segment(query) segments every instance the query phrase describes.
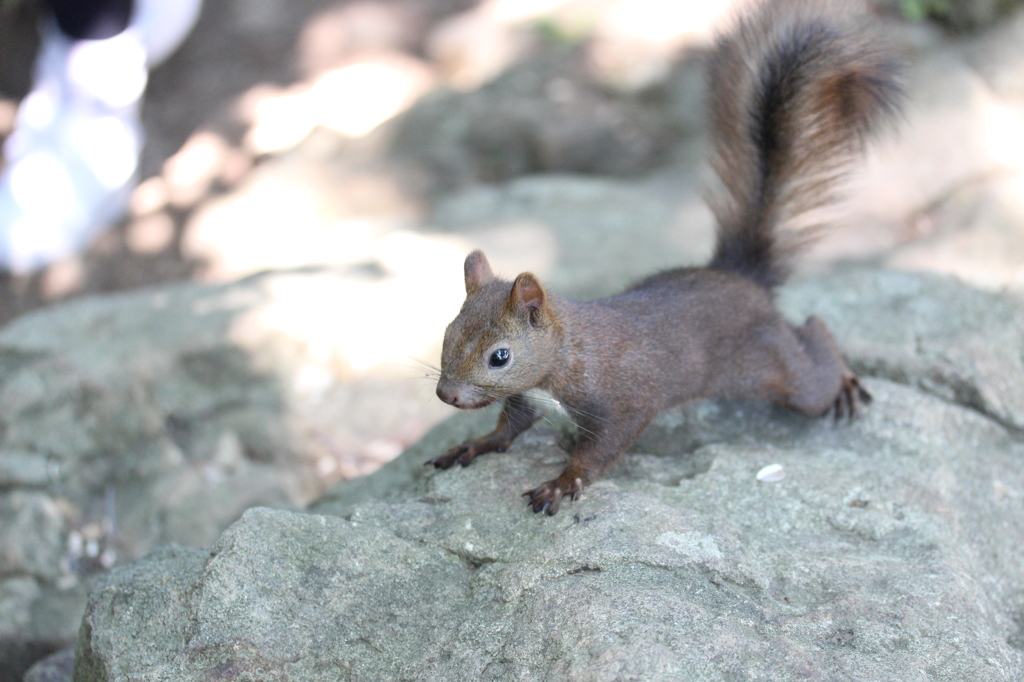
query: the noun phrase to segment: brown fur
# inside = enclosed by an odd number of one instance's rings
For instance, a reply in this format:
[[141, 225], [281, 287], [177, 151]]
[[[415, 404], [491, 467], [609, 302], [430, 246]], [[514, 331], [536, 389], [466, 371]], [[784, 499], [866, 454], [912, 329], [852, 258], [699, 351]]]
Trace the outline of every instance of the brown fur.
[[871, 40], [863, 11], [856, 0], [770, 0], [757, 12], [741, 18], [733, 32], [720, 38], [709, 65], [709, 117], [712, 122], [712, 166], [719, 182], [707, 199], [718, 223], [718, 242], [710, 267], [739, 272], [770, 288], [783, 282], [790, 273], [792, 256], [818, 232], [815, 226], [792, 231], [783, 239], [778, 228], [835, 200], [835, 186], [868, 137], [893, 118], [902, 96], [894, 74], [898, 65], [877, 39]]
[[771, 288], [785, 279], [796, 241], [782, 242], [777, 231], [787, 221], [830, 200], [836, 180], [869, 133], [897, 109], [898, 93], [892, 60], [863, 38], [862, 24], [846, 11], [805, 0], [775, 0], [739, 22], [734, 32], [720, 39], [709, 70], [714, 147], [712, 164], [722, 184], [710, 199], [720, 230], [715, 255], [707, 268], [681, 268], [650, 276], [619, 295], [588, 302], [571, 302], [546, 291], [534, 275], [523, 272], [513, 283], [495, 278], [483, 252], [475, 251], [465, 260], [466, 302], [446, 331], [437, 394], [445, 402], [471, 410], [504, 398], [504, 408], [493, 433], [457, 446], [429, 462], [440, 468], [468, 464], [481, 453], [504, 450], [539, 418], [539, 411], [521, 395], [533, 387], [548, 390], [568, 411], [579, 428], [578, 444], [563, 475], [527, 493], [533, 510], [556, 514], [563, 496], [575, 497], [641, 433], [658, 411], [694, 399], [765, 398], [813, 417], [830, 410], [853, 417], [859, 403], [871, 401], [843, 360], [829, 331], [816, 316], [796, 328], [783, 319], [773, 304]]

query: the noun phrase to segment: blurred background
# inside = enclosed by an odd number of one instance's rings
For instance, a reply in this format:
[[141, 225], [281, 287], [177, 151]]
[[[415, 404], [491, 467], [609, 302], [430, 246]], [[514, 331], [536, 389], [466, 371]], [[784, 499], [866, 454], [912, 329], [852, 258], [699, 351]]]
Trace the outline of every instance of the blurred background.
[[[144, 146], [123, 209], [80, 253], [21, 271], [4, 285], [0, 320], [75, 295], [189, 279], [224, 281], [268, 268], [361, 262], [385, 235], [404, 232], [449, 245], [496, 229], [467, 228], [488, 190], [547, 175], [610, 178], [616, 187], [651, 189], [674, 215], [679, 243], [703, 239], [708, 216], [691, 202], [689, 175], [702, 172], [702, 53], [741, 1], [709, 0], [696, 6], [652, 0], [373, 0], [341, 2], [322, 0], [208, 0], [182, 44], [150, 72], [141, 112]], [[912, 66], [907, 80], [914, 100], [900, 139], [886, 141], [852, 198], [858, 232], [841, 248], [847, 257], [866, 258], [931, 232], [935, 201], [993, 175], [1012, 174], [1020, 152], [1015, 103], [1022, 84], [1014, 48], [1020, 22], [1010, 0], [876, 0], [874, 5]], [[0, 140], [13, 132], [19, 101], [31, 90], [40, 27], [46, 28], [45, 0], [2, 0], [0, 14]], [[509, 227], [507, 242], [519, 242], [520, 257], [548, 259], [508, 263], [536, 267], [548, 276], [564, 271], [565, 257], [541, 241], [524, 246]], [[1016, 282], [1010, 261], [988, 276], [989, 289]], [[533, 239], [558, 231], [535, 220]], [[909, 233], [896, 227], [915, 211]], [[696, 258], [707, 242], [691, 247]], [[570, 238], [594, 240], [585, 231]]]
[[[141, 76], [145, 89], [120, 112], [142, 122], [116, 196], [77, 248], [9, 261], [0, 278], [0, 672], [0, 680], [18, 680], [30, 663], [72, 641], [89, 577], [162, 544], [207, 545], [249, 505], [305, 506], [336, 481], [375, 471], [453, 411], [434, 397], [429, 366], [438, 364], [441, 335], [463, 299], [462, 259], [480, 247], [505, 277], [530, 269], [561, 294], [583, 298], [604, 295], [657, 268], [700, 263], [711, 253], [713, 224], [700, 195], [706, 177], [703, 62], [714, 35], [743, 3], [724, 0], [207, 0], [178, 48]], [[906, 60], [909, 106], [898, 132], [879, 142], [849, 180], [849, 200], [836, 211], [835, 227], [805, 260], [802, 278], [838, 268], [870, 266], [940, 272], [1009, 296], [1024, 296], [1024, 12], [1006, 0], [879, 0], [872, 5], [887, 36]], [[41, 38], [54, 29], [40, 0], [0, 0], [0, 139], [32, 123], [28, 95], [40, 89]], [[15, 188], [48, 210], [61, 207], [60, 177], [39, 172]], [[8, 180], [27, 146], [15, 137], [5, 148]], [[9, 219], [0, 236], [27, 254]], [[109, 161], [115, 152], [96, 142], [96, 159]]]

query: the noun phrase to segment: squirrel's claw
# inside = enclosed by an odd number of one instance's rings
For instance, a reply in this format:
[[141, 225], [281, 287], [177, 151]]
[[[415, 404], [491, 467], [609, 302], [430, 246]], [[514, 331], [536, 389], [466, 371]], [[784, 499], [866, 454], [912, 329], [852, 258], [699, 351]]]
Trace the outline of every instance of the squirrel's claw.
[[425, 465], [432, 465], [440, 469], [447, 469], [457, 463], [464, 467], [468, 466], [478, 455], [494, 451], [505, 452], [511, 443], [506, 439], [496, 439], [492, 437], [486, 437], [465, 442], [449, 449], [444, 454], [426, 461]]
[[873, 398], [869, 392], [861, 386], [856, 377], [853, 380], [853, 384], [857, 392], [857, 398], [865, 405], [872, 404]]
[[464, 467], [469, 465], [478, 453], [470, 443], [465, 443], [451, 448], [442, 455], [428, 460], [425, 465], [433, 465], [437, 468], [442, 469], [447, 469], [457, 463]]
[[846, 418], [851, 421], [857, 417], [859, 404], [868, 405], [873, 401], [871, 394], [863, 388], [856, 377], [851, 375], [843, 381], [842, 387], [834, 403], [834, 418], [836, 422]]
[[568, 496], [574, 501], [578, 500], [583, 490], [583, 483], [582, 478], [570, 475], [568, 471], [558, 478], [547, 482], [536, 488], [523, 493], [523, 496], [529, 496], [530, 500], [527, 502], [527, 506], [532, 508], [535, 513], [544, 512], [551, 516], [555, 515], [559, 510], [561, 501], [564, 496]]

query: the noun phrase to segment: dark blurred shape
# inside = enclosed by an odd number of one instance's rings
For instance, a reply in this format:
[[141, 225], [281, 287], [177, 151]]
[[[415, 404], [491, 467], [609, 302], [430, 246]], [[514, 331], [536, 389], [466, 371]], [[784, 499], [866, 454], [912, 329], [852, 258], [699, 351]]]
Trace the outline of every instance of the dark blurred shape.
[[133, 0], [49, 0], [57, 24], [64, 33], [76, 39], [98, 40], [113, 37], [127, 28], [133, 9]]
[[905, 18], [915, 21], [931, 19], [943, 24], [958, 32], [974, 32], [994, 25], [1014, 9], [1022, 4], [1020, 0], [879, 0], [879, 4], [891, 6], [898, 10]]
[[[33, 664], [42, 658], [51, 654], [58, 649], [61, 643], [48, 643], [33, 641], [1, 640], [0, 645], [0, 682], [22, 682], [24, 674]], [[37, 678], [45, 681], [51, 678]]]
[[24, 682], [71, 682], [73, 678], [74, 656], [74, 647], [72, 646], [51, 655], [32, 666], [25, 675]]
[[18, 99], [27, 94], [32, 84], [32, 66], [39, 43], [39, 37], [36, 29], [42, 3], [28, 2], [19, 2], [11, 6], [0, 2], [0, 96]]
[[1014, 8], [1021, 4], [1021, 0], [945, 0], [949, 12], [942, 19], [955, 30], [962, 31], [976, 31], [994, 25]]

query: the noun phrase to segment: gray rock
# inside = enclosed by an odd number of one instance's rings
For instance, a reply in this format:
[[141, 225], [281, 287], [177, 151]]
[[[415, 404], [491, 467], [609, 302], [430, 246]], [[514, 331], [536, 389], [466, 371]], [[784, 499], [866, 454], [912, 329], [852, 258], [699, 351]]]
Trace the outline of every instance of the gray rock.
[[946, 3], [947, 7], [946, 21], [955, 29], [965, 31], [975, 30], [995, 25], [1005, 15], [1014, 8], [1020, 5], [1020, 0], [951, 0]]
[[1019, 10], [1001, 22], [998, 27], [968, 45], [966, 53], [969, 63], [981, 74], [996, 93], [1005, 97], [1018, 99], [1024, 95], [1024, 79], [1020, 72], [1019, 65], [1024, 47], [1021, 42], [1024, 31], [1024, 11]]
[[35, 454], [30, 452], [8, 451], [0, 451], [0, 486], [5, 487], [23, 486], [28, 487], [44, 486], [50, 479], [46, 461]]
[[1024, 208], [1019, 201], [1024, 185], [1017, 176], [1011, 176], [963, 186], [943, 197], [925, 212], [917, 214], [917, 223], [925, 232], [920, 237], [885, 254], [881, 259], [887, 267], [900, 270], [935, 271], [953, 275], [971, 285], [990, 290], [1024, 294]]
[[58, 577], [64, 527], [64, 519], [53, 499], [44, 493], [15, 491], [0, 498], [0, 526], [4, 540], [0, 548], [0, 575], [26, 574], [45, 580], [54, 580]]
[[900, 10], [906, 17], [917, 20], [929, 17], [935, 18], [956, 31], [965, 32], [977, 31], [994, 25], [1009, 12], [1020, 4], [1020, 0], [882, 0], [883, 4], [893, 6]]
[[74, 647], [70, 646], [45, 658], [34, 665], [27, 671], [24, 677], [24, 682], [72, 682], [74, 661]]
[[[369, 479], [341, 484], [309, 513], [251, 509], [209, 551], [168, 550], [111, 573], [92, 593], [78, 644], [75, 681], [237, 679], [646, 679], [853, 679], [1018, 680], [1024, 673], [1024, 469], [1024, 445], [1003, 418], [995, 419], [954, 394], [940, 398], [923, 382], [865, 378], [876, 400], [854, 424], [811, 420], [763, 403], [699, 403], [663, 413], [636, 445], [578, 500], [552, 518], [527, 512], [519, 493], [557, 474], [567, 458], [551, 428], [525, 433], [509, 453], [483, 456], [469, 467], [437, 472], [421, 463], [448, 445], [489, 427], [494, 411], [458, 415]], [[863, 272], [788, 290], [786, 307], [799, 313], [818, 287], [835, 297], [822, 311], [855, 356], [867, 357], [870, 338], [877, 338], [878, 354], [903, 349], [885, 321], [936, 334], [928, 353], [895, 352], [895, 357], [941, 373], [959, 360], [942, 354], [963, 345], [963, 337], [940, 334], [939, 321], [961, 315], [959, 329], [977, 328], [991, 321], [978, 307], [1020, 316], [1020, 305], [942, 280]], [[976, 358], [1022, 340], [997, 326], [988, 345], [972, 349]], [[967, 376], [982, 395], [997, 396], [999, 376], [980, 370]], [[775, 462], [787, 473], [781, 482], [758, 481], [757, 471]], [[880, 318], [874, 325], [862, 319], [870, 309]]]
[[[297, 435], [309, 430], [295, 420], [301, 401], [292, 389], [297, 372], [318, 367], [282, 333], [273, 334], [252, 317], [273, 314], [274, 284], [316, 290], [325, 275], [306, 272], [252, 278], [229, 286], [185, 285], [121, 295], [80, 300], [17, 319], [0, 331], [0, 680], [18, 680], [31, 662], [74, 641], [83, 610], [86, 587], [92, 576], [118, 562], [130, 561], [165, 543], [206, 547], [249, 506], [303, 507], [322, 492], [330, 479], [317, 474], [318, 457]], [[317, 386], [327, 394], [337, 381], [331, 372], [319, 372]], [[242, 317], [248, 320], [247, 335], [236, 332]], [[330, 438], [330, 428], [323, 428], [317, 437]]]
[[792, 319], [799, 320], [816, 313], [830, 326], [853, 367], [860, 372], [911, 385], [944, 399], [976, 410], [1018, 433], [1024, 432], [1024, 309], [1018, 300], [965, 287], [953, 278], [927, 274], [910, 274], [855, 269], [821, 280], [802, 282], [782, 290], [780, 304]]
[[668, 158], [674, 133], [672, 119], [660, 105], [639, 98], [609, 93], [588, 68], [584, 49], [551, 49], [509, 69], [491, 82], [472, 92], [439, 91], [425, 97], [394, 123], [393, 155], [420, 168], [427, 176], [434, 192], [444, 192], [476, 182], [500, 182], [528, 173], [561, 172], [634, 176], [657, 167]]
[[463, 236], [484, 248], [485, 252], [514, 253], [520, 240], [499, 240], [502, 230], [524, 225], [536, 226], [550, 237], [545, 250], [558, 261], [541, 273], [547, 287], [572, 298], [590, 298], [613, 293], [655, 270], [705, 262], [710, 255], [713, 230], [712, 216], [700, 197], [699, 182], [694, 173], [656, 177], [642, 184], [613, 179], [558, 175], [521, 178], [499, 187], [476, 187], [455, 193], [438, 202], [429, 222], [447, 232]]
[[[75, 679], [89, 679], [120, 678], [127, 669], [149, 667], [154, 679], [161, 679], [161, 670], [152, 668], [159, 663], [158, 653], [161, 649], [184, 650], [189, 643], [191, 626], [188, 615], [193, 597], [189, 588], [201, 578], [204, 564], [210, 557], [210, 552], [167, 546], [154, 552], [132, 565], [121, 567], [100, 578], [92, 595], [91, 610], [82, 621], [75, 659]], [[119, 633], [97, 630], [93, 625], [98, 616], [100, 620], [112, 619], [121, 620], [128, 629]], [[131, 585], [130, 607], [125, 598], [127, 594], [111, 585], [110, 576], [116, 576]], [[110, 658], [89, 647], [82, 646], [80, 642], [97, 642], [100, 646], [117, 650], [116, 658]], [[146, 646], [138, 646], [140, 642], [147, 642]]]

